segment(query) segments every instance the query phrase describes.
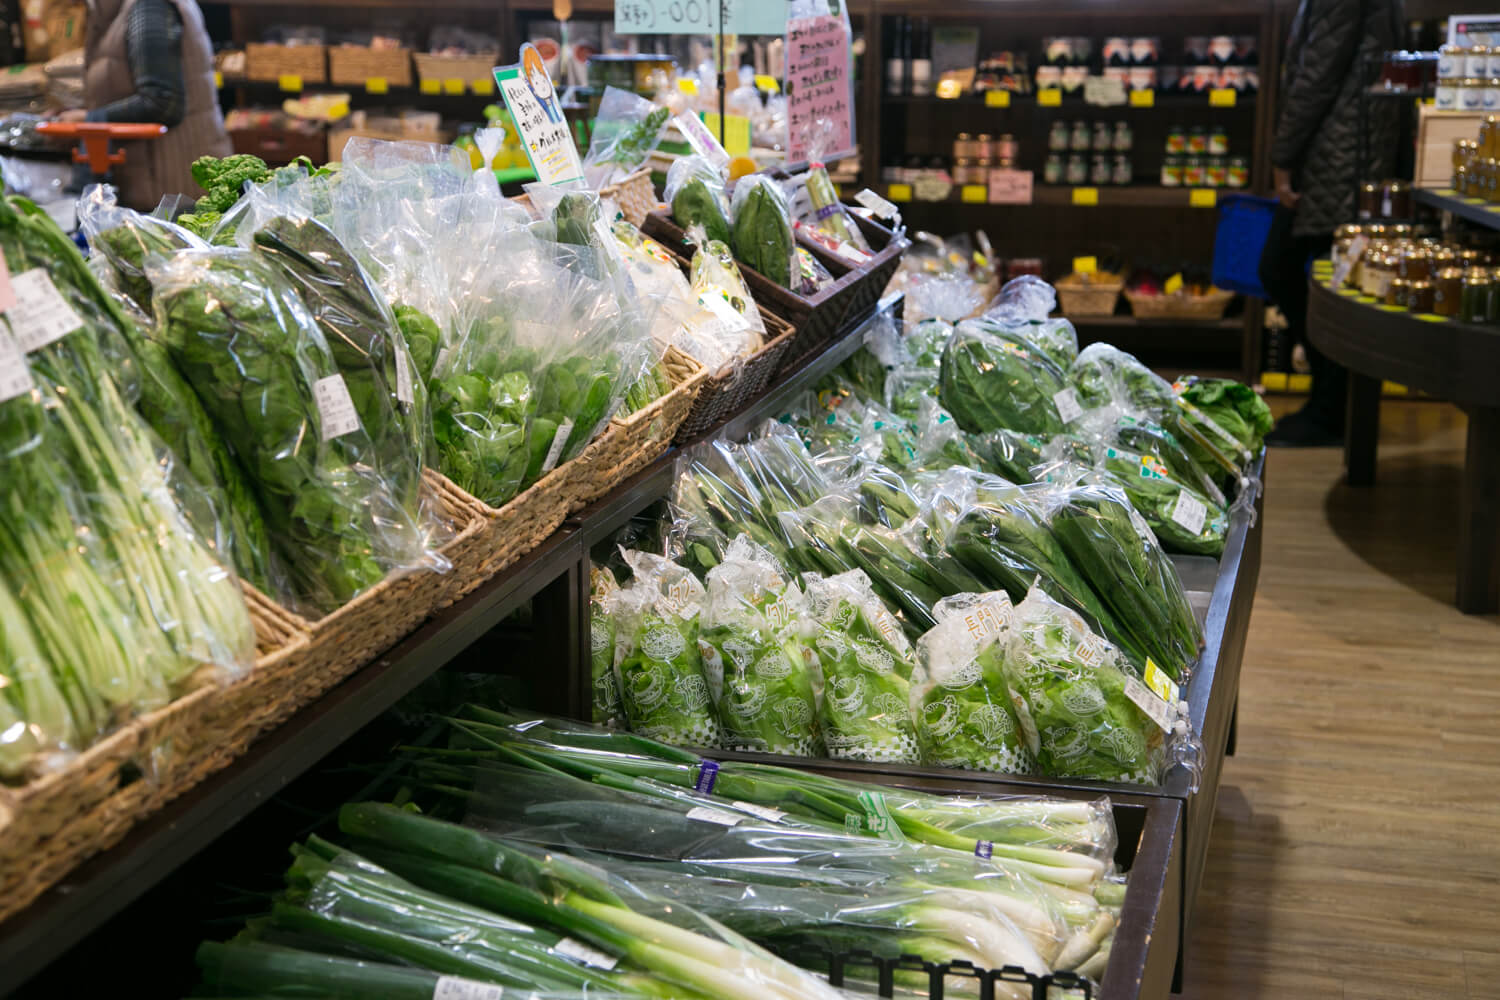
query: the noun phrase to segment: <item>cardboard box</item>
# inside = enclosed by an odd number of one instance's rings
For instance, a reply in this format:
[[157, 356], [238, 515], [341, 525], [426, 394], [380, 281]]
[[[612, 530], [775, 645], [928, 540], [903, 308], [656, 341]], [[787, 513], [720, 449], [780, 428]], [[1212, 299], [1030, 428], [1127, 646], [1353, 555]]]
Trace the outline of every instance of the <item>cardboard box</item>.
[[1431, 105], [1423, 104], [1419, 107], [1414, 184], [1419, 187], [1448, 187], [1453, 172], [1452, 161], [1453, 142], [1459, 139], [1476, 139], [1487, 112], [1438, 111]]

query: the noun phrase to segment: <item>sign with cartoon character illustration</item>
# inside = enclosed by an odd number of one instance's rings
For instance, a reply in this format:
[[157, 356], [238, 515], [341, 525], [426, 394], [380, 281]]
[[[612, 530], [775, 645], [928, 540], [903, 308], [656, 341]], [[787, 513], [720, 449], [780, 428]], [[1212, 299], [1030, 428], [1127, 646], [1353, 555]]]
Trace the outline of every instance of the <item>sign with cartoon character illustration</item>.
[[581, 161], [561, 108], [559, 99], [539, 52], [527, 42], [520, 48], [520, 62], [514, 65], [496, 68], [495, 79], [539, 180], [553, 186], [569, 183], [582, 177]]

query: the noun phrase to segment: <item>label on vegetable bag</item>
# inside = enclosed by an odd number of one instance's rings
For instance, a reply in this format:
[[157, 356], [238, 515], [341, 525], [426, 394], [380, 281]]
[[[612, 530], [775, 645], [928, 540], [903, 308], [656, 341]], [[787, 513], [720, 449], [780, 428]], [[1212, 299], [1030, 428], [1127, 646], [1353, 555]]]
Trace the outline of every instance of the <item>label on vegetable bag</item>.
[[736, 808], [773, 823], [779, 823], [788, 813], [777, 809], [744, 802], [737, 801], [733, 803]]
[[551, 471], [557, 464], [567, 441], [574, 427], [574, 421], [570, 419], [564, 419], [558, 426], [541, 468], [543, 474]]
[[432, 996], [434, 1000], [502, 1000], [505, 991], [500, 986], [457, 977], [440, 976], [435, 985]]
[[712, 823], [728, 827], [736, 826], [742, 821], [743, 817], [730, 813], [707, 807], [695, 807], [686, 814], [687, 818], [698, 821]]
[[563, 938], [552, 947], [557, 953], [586, 965], [606, 970], [613, 970], [619, 962], [618, 958], [596, 949], [582, 942], [569, 938]]
[[44, 269], [39, 267], [14, 276], [10, 283], [15, 302], [6, 312], [16, 343], [23, 352], [30, 353], [50, 344], [83, 326], [83, 322], [63, 298]]
[[695, 790], [704, 795], [711, 795], [721, 766], [717, 762], [710, 760], [703, 760], [700, 765], [699, 771], [695, 785]]
[[715, 318], [712, 324], [701, 324], [704, 333], [714, 336], [735, 333], [749, 328], [751, 324], [727, 299], [722, 292], [716, 289], [710, 289], [698, 295], [699, 303]]
[[314, 384], [314, 395], [322, 423], [321, 440], [325, 442], [360, 429], [360, 420], [344, 379], [339, 373], [316, 380]]
[[1172, 706], [1160, 697], [1135, 676], [1127, 674], [1125, 679], [1124, 694], [1149, 718], [1165, 732], [1170, 732], [1172, 725], [1175, 720]]
[[0, 328], [0, 403], [30, 392], [34, 387], [34, 383], [24, 355], [10, 334]]
[[865, 811], [864, 822], [866, 829], [878, 837], [900, 843], [905, 843], [905, 838], [890, 812], [883, 794], [874, 792], [860, 792], [856, 798]]
[[434, 362], [433, 369], [433, 374], [441, 374], [445, 372], [444, 366], [451, 354], [451, 348], [444, 346], [438, 353]]
[[1057, 392], [1053, 397], [1060, 419], [1066, 424], [1070, 423], [1083, 414], [1083, 408], [1079, 403], [1074, 389], [1068, 388]]
[[855, 201], [874, 212], [877, 216], [888, 219], [894, 219], [899, 217], [899, 209], [894, 203], [884, 198], [869, 188], [865, 188], [854, 196]]
[[1170, 516], [1173, 521], [1192, 534], [1198, 534], [1202, 532], [1206, 521], [1207, 510], [1204, 504], [1184, 490], [1179, 493], [1178, 500], [1174, 506]]
[[398, 401], [406, 406], [413, 406], [414, 398], [411, 374], [412, 360], [407, 352], [403, 349], [398, 352], [396, 363], [396, 382], [395, 391]]
[[0, 255], [0, 313], [8, 312], [15, 304], [16, 299], [10, 273], [2, 255]]
[[1144, 679], [1148, 687], [1165, 701], [1174, 704], [1180, 699], [1180, 688], [1165, 672], [1148, 657], [1144, 672]]

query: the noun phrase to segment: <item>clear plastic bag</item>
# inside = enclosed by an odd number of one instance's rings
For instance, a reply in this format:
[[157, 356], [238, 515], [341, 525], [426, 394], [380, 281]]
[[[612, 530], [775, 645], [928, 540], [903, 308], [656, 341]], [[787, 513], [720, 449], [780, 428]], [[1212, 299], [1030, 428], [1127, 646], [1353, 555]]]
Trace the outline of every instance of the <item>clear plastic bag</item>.
[[815, 694], [816, 658], [802, 636], [809, 624], [805, 597], [795, 581], [787, 579], [771, 554], [742, 535], [730, 543], [724, 561], [709, 571], [700, 619], [699, 642], [706, 674], [715, 690], [719, 717], [723, 726], [723, 745], [728, 749], [808, 756], [823, 756], [823, 744], [818, 725]]
[[591, 663], [591, 696], [592, 718], [596, 724], [612, 727], [624, 726], [625, 717], [614, 667], [616, 640], [616, 621], [611, 609], [613, 594], [620, 588], [609, 569], [596, 566], [591, 569], [590, 635]]
[[805, 174], [788, 181], [789, 185], [800, 183], [806, 194], [797, 198], [797, 203], [806, 207], [798, 212], [796, 228], [808, 233], [830, 251], [839, 255], [857, 266], [867, 260], [872, 254], [870, 246], [852, 215], [842, 203], [823, 163], [814, 155]]
[[985, 304], [979, 287], [967, 274], [957, 275], [938, 274], [922, 276], [919, 280], [914, 280], [908, 290], [905, 315], [908, 326], [920, 326], [934, 320], [945, 323], [949, 328], [976, 313]]
[[707, 747], [720, 746], [723, 731], [715, 708], [714, 689], [706, 672], [698, 644], [699, 618], [705, 590], [690, 572], [662, 557], [640, 552], [624, 552], [624, 557], [635, 573], [630, 583], [605, 599], [604, 608], [616, 621], [615, 671], [622, 702], [632, 731], [664, 742]]
[[736, 183], [731, 203], [732, 229], [732, 245], [736, 259], [783, 288], [791, 288], [793, 275], [798, 273], [796, 246], [786, 196], [778, 184], [766, 175], [754, 174], [742, 178]]
[[766, 330], [760, 311], [743, 278], [728, 246], [718, 240], [699, 241], [689, 268], [691, 289], [699, 308], [691, 320], [691, 332], [697, 339], [712, 342], [727, 361], [721, 361], [716, 370], [735, 358], [747, 356], [759, 348]]
[[1059, 397], [1072, 392], [1064, 372], [1041, 349], [1017, 332], [985, 320], [960, 322], [942, 354], [939, 400], [966, 431], [976, 434], [1003, 428], [1027, 434], [1050, 435], [1065, 431]]
[[1226, 509], [1177, 478], [1153, 455], [1134, 452], [1119, 445], [1100, 443], [1093, 446], [1095, 466], [1124, 491], [1131, 504], [1166, 548], [1172, 551], [1217, 557], [1222, 554], [1229, 528], [1229, 518]]
[[660, 107], [632, 92], [612, 87], [606, 87], [593, 123], [588, 150], [583, 162], [585, 181], [596, 189], [618, 182], [641, 167], [657, 146], [670, 116], [669, 108]]
[[1056, 307], [1056, 289], [1035, 275], [1023, 275], [1010, 281], [1001, 289], [984, 314], [984, 318], [1016, 330], [1044, 351], [1065, 372], [1078, 356], [1079, 348], [1076, 330], [1068, 319], [1049, 315]]
[[663, 195], [665, 201], [672, 206], [672, 215], [676, 224], [686, 232], [696, 226], [702, 226], [708, 239], [732, 245], [733, 241], [724, 176], [712, 163], [700, 156], [681, 157], [671, 165], [667, 173]]
[[79, 228], [84, 232], [92, 252], [105, 259], [116, 276], [120, 289], [148, 314], [151, 309], [152, 286], [146, 274], [146, 260], [152, 256], [165, 256], [182, 249], [202, 249], [208, 245], [183, 228], [165, 220], [139, 213], [119, 205], [115, 189], [108, 185], [89, 185], [79, 200], [78, 209]]

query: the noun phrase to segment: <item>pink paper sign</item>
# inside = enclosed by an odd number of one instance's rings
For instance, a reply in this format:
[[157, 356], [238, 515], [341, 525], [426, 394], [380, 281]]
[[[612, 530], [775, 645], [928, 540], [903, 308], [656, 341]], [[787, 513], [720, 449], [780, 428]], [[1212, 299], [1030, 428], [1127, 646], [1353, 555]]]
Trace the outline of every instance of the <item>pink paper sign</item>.
[[822, 16], [790, 20], [787, 25], [786, 74], [788, 98], [788, 161], [812, 159], [831, 161], [852, 152], [853, 145], [850, 73], [849, 34], [842, 19], [837, 16]]

